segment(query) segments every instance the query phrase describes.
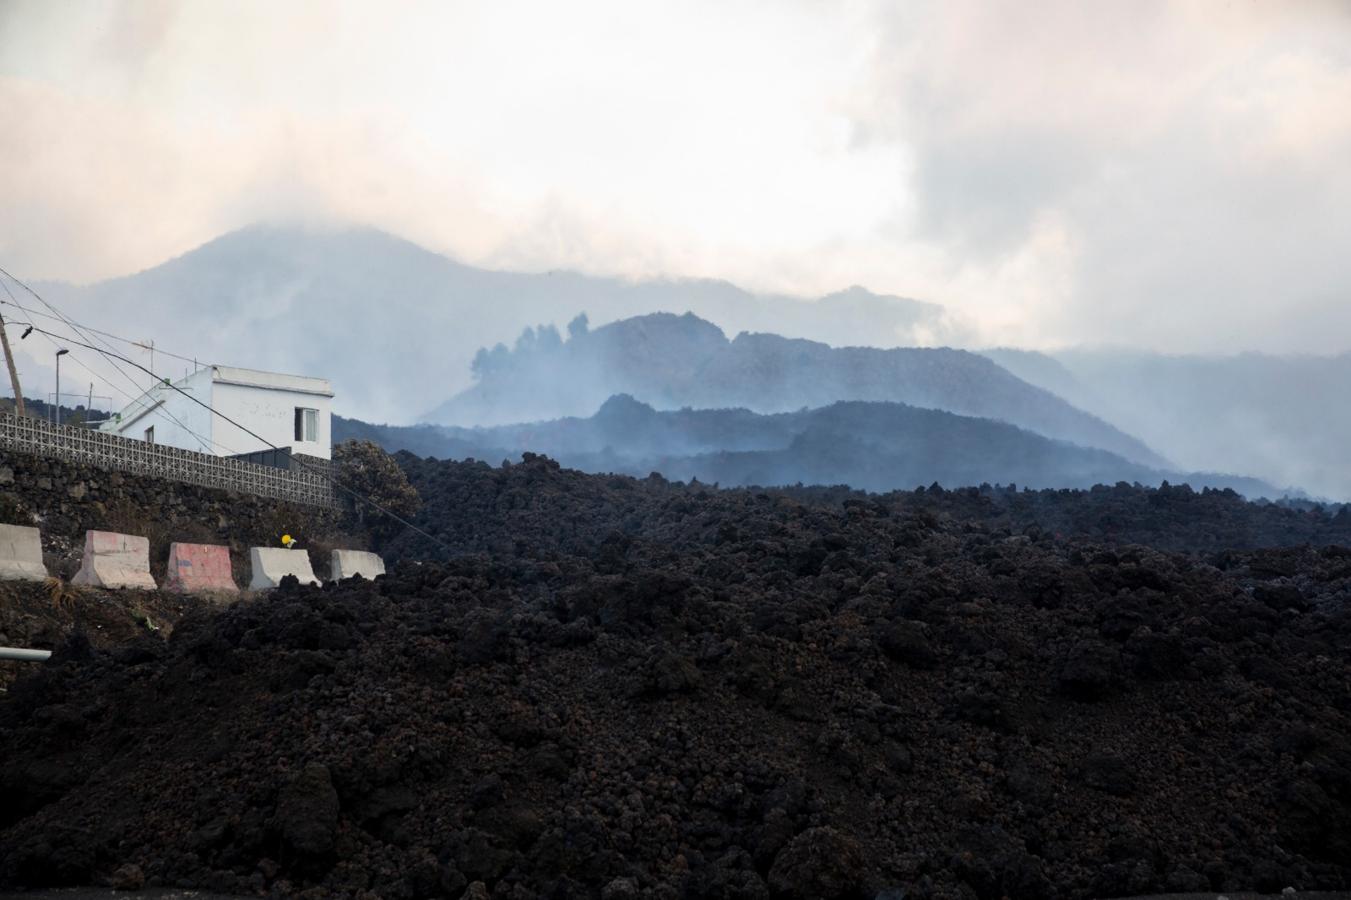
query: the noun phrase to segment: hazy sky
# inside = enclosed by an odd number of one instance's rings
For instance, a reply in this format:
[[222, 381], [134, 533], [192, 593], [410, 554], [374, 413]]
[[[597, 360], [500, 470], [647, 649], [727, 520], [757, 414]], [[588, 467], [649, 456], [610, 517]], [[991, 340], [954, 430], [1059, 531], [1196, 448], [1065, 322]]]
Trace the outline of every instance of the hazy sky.
[[914, 2], [740, 2], [220, 3], [0, 1], [0, 265], [24, 276], [91, 280], [145, 268], [257, 219], [372, 224], [477, 265], [517, 269], [571, 268], [637, 277], [658, 274], [724, 277], [751, 288], [818, 295], [852, 284], [942, 303], [976, 324], [982, 342], [1034, 346], [1108, 341], [1174, 350], [1351, 350], [1351, 2]]

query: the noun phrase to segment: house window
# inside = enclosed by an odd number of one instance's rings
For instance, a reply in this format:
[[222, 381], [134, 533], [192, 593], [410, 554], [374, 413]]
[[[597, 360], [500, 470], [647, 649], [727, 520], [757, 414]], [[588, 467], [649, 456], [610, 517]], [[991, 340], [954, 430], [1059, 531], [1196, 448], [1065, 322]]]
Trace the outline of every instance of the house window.
[[295, 411], [295, 442], [313, 442], [318, 440], [318, 410], [298, 407]]
[[145, 429], [144, 436], [145, 441], [150, 444], [154, 444], [155, 442], [154, 427], [152, 426]]

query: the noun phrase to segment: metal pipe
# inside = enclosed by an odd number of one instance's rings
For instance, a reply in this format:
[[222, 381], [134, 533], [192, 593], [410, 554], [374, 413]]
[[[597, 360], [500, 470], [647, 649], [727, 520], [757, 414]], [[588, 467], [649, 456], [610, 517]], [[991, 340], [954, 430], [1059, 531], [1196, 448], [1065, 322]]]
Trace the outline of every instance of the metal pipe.
[[52, 656], [52, 651], [22, 648], [0, 647], [0, 660], [31, 661], [35, 662], [48, 660]]

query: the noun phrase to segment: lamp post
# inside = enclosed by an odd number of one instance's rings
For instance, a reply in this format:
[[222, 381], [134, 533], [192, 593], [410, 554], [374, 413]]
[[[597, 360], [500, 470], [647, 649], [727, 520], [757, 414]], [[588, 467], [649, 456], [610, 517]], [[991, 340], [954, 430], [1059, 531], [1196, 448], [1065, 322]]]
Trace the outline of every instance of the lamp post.
[[55, 423], [60, 426], [60, 357], [70, 352], [65, 348], [57, 349], [56, 356], [56, 392], [55, 415]]

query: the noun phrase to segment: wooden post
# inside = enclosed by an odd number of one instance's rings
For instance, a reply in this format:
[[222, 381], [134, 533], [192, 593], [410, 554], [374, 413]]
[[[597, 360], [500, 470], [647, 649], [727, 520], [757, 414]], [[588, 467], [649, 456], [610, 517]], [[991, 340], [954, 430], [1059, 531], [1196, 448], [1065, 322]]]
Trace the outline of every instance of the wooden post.
[[2, 346], [14, 394], [16, 414], [20, 417], [25, 416], [25, 406], [19, 379], [4, 324], [3, 316], [0, 314], [0, 342]]

